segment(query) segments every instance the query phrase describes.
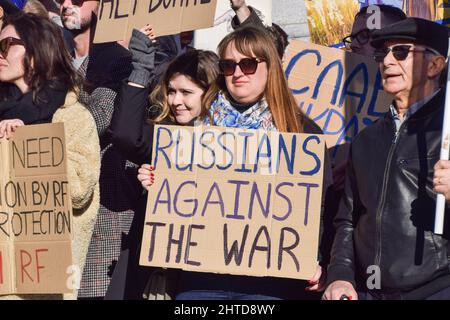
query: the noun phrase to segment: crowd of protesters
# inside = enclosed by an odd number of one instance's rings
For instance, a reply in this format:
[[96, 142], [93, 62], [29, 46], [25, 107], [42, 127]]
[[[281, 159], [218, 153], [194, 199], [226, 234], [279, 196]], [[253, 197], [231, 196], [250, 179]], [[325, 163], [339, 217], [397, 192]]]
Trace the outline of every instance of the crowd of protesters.
[[[96, 44], [92, 42], [99, 0], [30, 0], [18, 6], [7, 0], [0, 0], [0, 138], [13, 136], [16, 128], [24, 125], [64, 122], [67, 142], [68, 172], [74, 216], [73, 247], [74, 263], [81, 268], [81, 280], [74, 296], [41, 295], [2, 296], [7, 299], [226, 299], [238, 300], [303, 299], [450, 299], [450, 248], [448, 223], [443, 236], [433, 233], [436, 193], [442, 193], [450, 204], [450, 161], [439, 160], [445, 95], [442, 79], [445, 71], [448, 46], [448, 29], [436, 23], [418, 18], [408, 18], [399, 8], [377, 5], [380, 21], [377, 29], [367, 27], [370, 14], [365, 6], [356, 15], [352, 33], [343, 40], [348, 50], [374, 58], [379, 65], [384, 90], [395, 97], [386, 116], [365, 129], [354, 139], [348, 150], [348, 162], [333, 168], [329, 156], [325, 153], [319, 258], [316, 274], [308, 281], [267, 277], [255, 277], [192, 272], [139, 266], [139, 259], [147, 195], [151, 191], [156, 173], [150, 164], [154, 124], [191, 126], [202, 125], [296, 133], [322, 134], [322, 130], [298, 106], [287, 84], [282, 65], [284, 52], [289, 43], [287, 35], [278, 25], [265, 26], [254, 9], [242, 0], [229, 0], [236, 14], [231, 23], [234, 30], [221, 41], [216, 52], [195, 49], [191, 46], [189, 33], [159, 37], [151, 23], [133, 30], [130, 41]], [[377, 266], [380, 271], [380, 284], [374, 287], [368, 286], [369, 266]]]

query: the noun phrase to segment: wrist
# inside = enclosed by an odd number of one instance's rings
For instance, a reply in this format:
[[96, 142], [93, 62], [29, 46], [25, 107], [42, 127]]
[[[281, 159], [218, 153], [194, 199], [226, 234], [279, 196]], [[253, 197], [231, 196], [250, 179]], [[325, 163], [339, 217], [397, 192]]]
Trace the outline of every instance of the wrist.
[[246, 4], [235, 11], [236, 13], [236, 15], [240, 23], [242, 23], [251, 15], [251, 11], [249, 7]]
[[144, 87], [148, 86], [148, 84], [150, 80], [150, 72], [144, 69], [136, 70], [135, 68], [131, 73], [129, 77], [128, 76], [128, 81], [135, 84], [140, 85]]
[[152, 45], [152, 41], [149, 39], [147, 35], [146, 35], [142, 32], [136, 29], [132, 29], [132, 34], [130, 42], [139, 42], [148, 47]]

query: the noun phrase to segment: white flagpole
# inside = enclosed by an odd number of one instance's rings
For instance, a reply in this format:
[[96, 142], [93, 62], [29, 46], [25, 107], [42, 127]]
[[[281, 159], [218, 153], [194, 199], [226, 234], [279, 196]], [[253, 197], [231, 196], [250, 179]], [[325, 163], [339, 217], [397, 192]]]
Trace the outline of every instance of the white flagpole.
[[[443, 123], [441, 145], [440, 160], [449, 160], [450, 150], [450, 91], [450, 68], [447, 64], [447, 77], [446, 90], [445, 107]], [[443, 194], [438, 194], [437, 197], [435, 217], [434, 233], [439, 234], [443, 234], [444, 220], [445, 204], [445, 198]], [[450, 38], [449, 40], [449, 46], [450, 44]]]

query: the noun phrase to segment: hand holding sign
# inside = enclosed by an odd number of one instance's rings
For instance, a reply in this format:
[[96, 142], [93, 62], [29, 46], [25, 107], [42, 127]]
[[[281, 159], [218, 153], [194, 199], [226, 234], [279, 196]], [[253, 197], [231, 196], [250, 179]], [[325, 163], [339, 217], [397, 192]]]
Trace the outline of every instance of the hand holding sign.
[[[357, 300], [358, 296], [353, 286], [350, 282], [338, 280], [331, 283], [327, 288], [324, 293], [322, 297], [322, 300]], [[347, 297], [347, 299], [342, 299], [343, 295]]]
[[148, 164], [144, 164], [139, 168], [137, 177], [140, 182], [141, 182], [142, 186], [145, 190], [149, 191], [151, 185], [152, 186], [154, 182], [154, 168], [152, 165]]
[[149, 24], [148, 24], [143, 27], [144, 28], [139, 29], [139, 31], [146, 35], [151, 41], [152, 43], [156, 42], [156, 36], [152, 26]]
[[434, 167], [434, 176], [433, 180], [434, 192], [438, 193], [443, 194], [447, 203], [450, 203], [450, 160], [439, 160]]
[[19, 126], [24, 126], [24, 124], [22, 120], [18, 119], [10, 119], [8, 120], [4, 120], [0, 121], [0, 138], [7, 137], [5, 138], [10, 139], [15, 131]]
[[324, 288], [326, 281], [326, 269], [324, 269], [319, 265], [318, 264], [315, 275], [307, 282], [311, 285], [310, 286], [305, 288], [306, 291], [319, 292], [324, 290], [326, 288]]
[[132, 55], [132, 62], [133, 70], [128, 79], [131, 82], [144, 87], [148, 85], [152, 73], [155, 67], [154, 65], [155, 57], [155, 47], [153, 43], [154, 36], [153, 29], [149, 24], [139, 30], [134, 29], [130, 40], [129, 49]]

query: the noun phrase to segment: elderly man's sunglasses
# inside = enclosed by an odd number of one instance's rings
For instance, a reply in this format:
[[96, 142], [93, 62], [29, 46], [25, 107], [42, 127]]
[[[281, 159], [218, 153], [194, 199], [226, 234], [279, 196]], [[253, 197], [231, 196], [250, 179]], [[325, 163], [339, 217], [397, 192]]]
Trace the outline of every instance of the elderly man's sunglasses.
[[1, 40], [0, 41], [0, 52], [4, 58], [5, 57], [6, 57], [11, 46], [14, 45], [24, 45], [24, 42], [20, 39], [12, 37], [8, 37]]
[[230, 76], [234, 74], [235, 72], [236, 66], [239, 66], [242, 72], [246, 75], [250, 75], [255, 73], [257, 69], [259, 63], [263, 62], [264, 60], [256, 58], [245, 58], [241, 60], [238, 63], [233, 60], [227, 60], [229, 59], [219, 61], [219, 67], [222, 73], [226, 76]]
[[438, 55], [442, 55], [438, 52], [430, 48], [419, 48], [413, 45], [405, 44], [403, 45], [395, 45], [391, 47], [376, 49], [373, 56], [375, 61], [379, 63], [384, 61], [385, 57], [392, 51], [393, 56], [396, 60], [401, 61], [405, 60], [408, 56], [409, 52], [427, 52], [432, 53]]

